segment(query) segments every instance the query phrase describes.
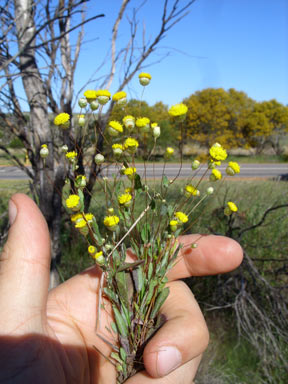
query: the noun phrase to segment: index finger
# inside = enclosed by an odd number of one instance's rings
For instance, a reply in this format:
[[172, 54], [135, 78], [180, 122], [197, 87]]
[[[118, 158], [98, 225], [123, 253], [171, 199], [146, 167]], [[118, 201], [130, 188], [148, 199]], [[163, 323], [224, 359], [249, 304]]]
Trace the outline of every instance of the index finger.
[[[239, 243], [232, 239], [224, 236], [192, 234], [194, 235], [179, 236], [177, 240], [182, 246], [173, 268], [167, 274], [169, 281], [175, 280], [192, 276], [198, 276], [211, 275], [228, 272], [236, 268], [241, 264], [243, 257], [243, 252]], [[196, 248], [192, 247], [192, 244], [197, 244]]]

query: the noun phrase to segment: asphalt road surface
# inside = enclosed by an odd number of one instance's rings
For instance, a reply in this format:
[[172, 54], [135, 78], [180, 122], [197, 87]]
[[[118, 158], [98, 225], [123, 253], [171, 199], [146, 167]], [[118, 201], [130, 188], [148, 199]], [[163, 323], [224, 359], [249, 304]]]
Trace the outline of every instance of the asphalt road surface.
[[[284, 163], [276, 163], [274, 164], [242, 164], [240, 174], [235, 176], [235, 178], [261, 178], [288, 179], [288, 164]], [[0, 180], [12, 180], [23, 180], [28, 178], [25, 172], [22, 171], [16, 167], [4, 166], [0, 168]], [[162, 176], [163, 170], [163, 163], [155, 163], [155, 167], [151, 164], [146, 165], [146, 174], [147, 178], [158, 178]], [[168, 178], [173, 178], [179, 173], [180, 164], [167, 163], [164, 171]], [[180, 171], [179, 176], [181, 178], [191, 177], [192, 173], [190, 164], [184, 163]], [[102, 175], [110, 177], [113, 173], [117, 173], [117, 166], [112, 165], [102, 170]], [[137, 171], [142, 177], [145, 172], [145, 168], [143, 164], [136, 164]], [[202, 168], [197, 170], [197, 176], [201, 177], [205, 172], [207, 167], [203, 166]], [[223, 172], [225, 172], [226, 165], [221, 165], [218, 169]]]

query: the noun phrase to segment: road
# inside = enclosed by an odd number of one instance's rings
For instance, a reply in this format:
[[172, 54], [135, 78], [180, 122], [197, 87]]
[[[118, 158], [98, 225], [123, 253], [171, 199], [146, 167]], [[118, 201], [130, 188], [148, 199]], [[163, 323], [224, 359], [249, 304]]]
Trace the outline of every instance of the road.
[[[288, 164], [284, 163], [277, 163], [273, 164], [241, 164], [241, 173], [234, 178], [288, 178]], [[0, 168], [0, 180], [10, 179], [15, 180], [27, 179], [27, 174], [16, 167], [4, 166]], [[156, 177], [157, 178], [161, 177], [163, 170], [163, 163], [155, 163], [154, 170], [152, 164], [146, 165], [146, 174], [148, 178]], [[176, 176], [179, 171], [180, 164], [168, 163], [165, 168], [165, 173], [169, 179]], [[189, 164], [185, 163], [182, 167], [180, 172], [179, 177], [184, 178], [191, 176], [191, 168]], [[142, 176], [144, 173], [144, 164], [136, 164], [137, 172]], [[108, 176], [111, 176], [112, 174], [117, 172], [117, 167], [113, 166], [108, 166]], [[204, 173], [206, 168], [205, 166], [197, 171], [197, 176], [201, 177]], [[221, 165], [218, 169], [223, 172], [225, 172], [226, 165]], [[104, 169], [103, 176], [107, 176], [107, 169]]]

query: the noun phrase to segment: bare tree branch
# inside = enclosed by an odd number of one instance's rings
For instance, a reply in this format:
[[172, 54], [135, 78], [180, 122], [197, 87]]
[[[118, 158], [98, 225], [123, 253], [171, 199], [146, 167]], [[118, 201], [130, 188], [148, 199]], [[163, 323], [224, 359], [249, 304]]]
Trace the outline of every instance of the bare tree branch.
[[4, 151], [11, 159], [13, 159], [20, 169], [26, 173], [31, 180], [33, 180], [34, 176], [34, 175], [30, 170], [29, 168], [28, 168], [14, 155], [4, 146], [0, 144], [0, 149]]
[[243, 235], [245, 232], [250, 231], [262, 225], [264, 222], [269, 213], [282, 208], [288, 207], [288, 202], [287, 204], [283, 204], [277, 205], [267, 209], [263, 214], [261, 220], [260, 218], [259, 222], [253, 225], [243, 229], [238, 233], [238, 239], [241, 239]]

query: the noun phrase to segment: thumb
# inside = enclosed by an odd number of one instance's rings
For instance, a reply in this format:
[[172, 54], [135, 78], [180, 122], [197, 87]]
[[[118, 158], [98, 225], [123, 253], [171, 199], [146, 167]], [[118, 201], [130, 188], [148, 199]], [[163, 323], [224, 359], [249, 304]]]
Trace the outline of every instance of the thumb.
[[[169, 284], [170, 290], [169, 296], [163, 305], [160, 311], [164, 314], [167, 321], [164, 324], [156, 333], [148, 343], [144, 351], [144, 362], [146, 370], [150, 375], [155, 378], [165, 376], [176, 369], [189, 361], [194, 360], [194, 369], [193, 373], [195, 376], [198, 365], [200, 361], [199, 357], [203, 352], [207, 346], [209, 338], [208, 330], [204, 318], [198, 305], [190, 289], [181, 281], [176, 281]], [[192, 382], [191, 379], [186, 382]], [[167, 383], [171, 381], [167, 380]]]
[[9, 331], [15, 330], [21, 324], [27, 322], [27, 319], [40, 319], [38, 315], [46, 312], [44, 309], [46, 305], [48, 292], [49, 280], [50, 258], [50, 243], [49, 234], [46, 222], [38, 207], [30, 198], [23, 194], [14, 194], [9, 202], [9, 213], [10, 227], [7, 241], [0, 258], [0, 296], [1, 324], [6, 324], [5, 329]]

